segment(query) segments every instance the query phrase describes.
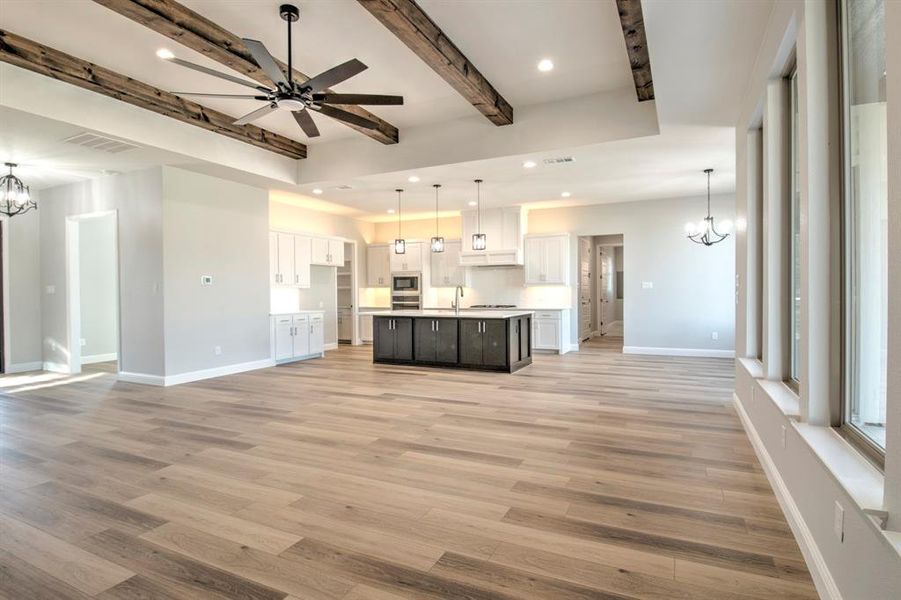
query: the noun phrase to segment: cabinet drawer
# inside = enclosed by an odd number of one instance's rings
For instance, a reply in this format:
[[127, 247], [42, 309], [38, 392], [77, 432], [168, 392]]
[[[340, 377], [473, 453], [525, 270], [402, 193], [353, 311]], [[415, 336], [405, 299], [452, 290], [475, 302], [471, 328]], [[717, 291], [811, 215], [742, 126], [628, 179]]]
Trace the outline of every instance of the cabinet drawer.
[[559, 312], [554, 312], [544, 311], [542, 312], [536, 312], [534, 316], [541, 319], [555, 319], [559, 320], [561, 316]]

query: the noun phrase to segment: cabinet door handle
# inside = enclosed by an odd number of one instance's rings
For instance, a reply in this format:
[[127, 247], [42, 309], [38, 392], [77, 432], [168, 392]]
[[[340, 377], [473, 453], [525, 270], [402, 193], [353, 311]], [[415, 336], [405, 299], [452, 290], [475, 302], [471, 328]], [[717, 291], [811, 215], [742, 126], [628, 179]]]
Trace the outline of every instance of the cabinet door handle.
[[299, 283], [299, 275], [297, 274], [295, 274], [295, 283]]
[[435, 331], [438, 332], [439, 330], [439, 321], [436, 320], [435, 323]]

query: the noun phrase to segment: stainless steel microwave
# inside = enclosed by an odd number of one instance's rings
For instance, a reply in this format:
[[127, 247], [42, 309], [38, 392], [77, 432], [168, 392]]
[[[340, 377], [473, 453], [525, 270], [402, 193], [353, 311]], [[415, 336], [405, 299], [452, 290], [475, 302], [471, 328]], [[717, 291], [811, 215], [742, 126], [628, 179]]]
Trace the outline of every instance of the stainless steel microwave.
[[392, 292], [396, 293], [419, 294], [421, 290], [420, 291], [421, 273], [399, 273], [392, 276]]

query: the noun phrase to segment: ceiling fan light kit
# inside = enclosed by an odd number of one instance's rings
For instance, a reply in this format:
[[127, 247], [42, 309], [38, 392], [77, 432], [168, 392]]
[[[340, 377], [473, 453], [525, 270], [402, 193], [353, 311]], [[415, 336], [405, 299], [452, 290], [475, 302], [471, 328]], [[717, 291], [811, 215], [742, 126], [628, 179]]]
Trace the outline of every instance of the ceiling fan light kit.
[[708, 247], [723, 241], [728, 237], [731, 229], [731, 222], [723, 220], [722, 225], [724, 233], [717, 231], [713, 218], [710, 211], [710, 203], [711, 199], [710, 190], [710, 180], [713, 169], [709, 168], [704, 170], [707, 176], [707, 216], [697, 224], [690, 222], [685, 225], [685, 229], [688, 239], [696, 243], [704, 245]]
[[25, 185], [17, 176], [13, 175], [13, 169], [19, 165], [8, 162], [4, 165], [9, 168], [9, 174], [0, 177], [0, 213], [10, 217], [22, 214], [32, 209], [37, 209], [37, 205], [35, 201], [31, 199], [29, 186]]
[[344, 105], [403, 105], [403, 96], [368, 94], [344, 94], [330, 92], [330, 87], [352, 78], [368, 68], [365, 64], [356, 59], [352, 59], [325, 71], [303, 82], [296, 81], [293, 76], [292, 43], [292, 25], [299, 20], [299, 10], [295, 5], [284, 4], [279, 7], [280, 17], [287, 22], [287, 75], [261, 41], [245, 38], [241, 38], [253, 59], [272, 81], [275, 87], [271, 88], [178, 58], [170, 51], [163, 49], [156, 54], [168, 62], [247, 87], [254, 89], [255, 94], [223, 94], [175, 92], [178, 96], [185, 96], [232, 99], [251, 99], [265, 101], [265, 105], [237, 119], [234, 123], [238, 125], [248, 124], [279, 109], [288, 109], [307, 137], [317, 137], [321, 134], [309, 111], [313, 111], [339, 121], [365, 129], [379, 129], [376, 122], [338, 107]]

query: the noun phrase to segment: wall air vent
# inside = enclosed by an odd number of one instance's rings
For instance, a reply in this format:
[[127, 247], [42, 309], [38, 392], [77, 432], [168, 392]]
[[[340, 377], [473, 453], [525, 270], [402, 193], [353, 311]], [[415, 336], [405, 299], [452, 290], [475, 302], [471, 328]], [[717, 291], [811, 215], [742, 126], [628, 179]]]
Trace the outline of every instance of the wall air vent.
[[543, 163], [547, 165], [551, 165], [571, 163], [575, 162], [574, 157], [570, 156], [563, 157], [547, 158], [543, 160]]
[[111, 138], [87, 132], [83, 132], [74, 136], [64, 139], [63, 142], [81, 146], [107, 153], [114, 154], [138, 148], [137, 145], [132, 144]]
[[353, 187], [349, 185], [343, 184], [335, 187], [335, 189], [340, 190], [349, 190], [353, 189]]

